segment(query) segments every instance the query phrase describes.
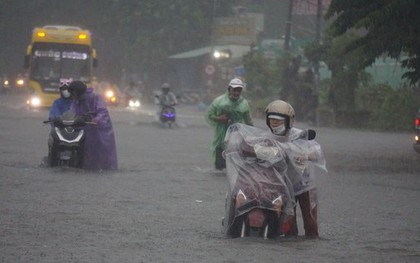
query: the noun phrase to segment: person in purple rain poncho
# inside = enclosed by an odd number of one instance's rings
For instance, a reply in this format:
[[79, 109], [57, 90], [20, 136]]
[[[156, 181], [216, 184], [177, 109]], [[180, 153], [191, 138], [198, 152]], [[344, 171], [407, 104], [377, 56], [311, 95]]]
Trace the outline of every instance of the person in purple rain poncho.
[[86, 84], [81, 81], [73, 81], [69, 86], [69, 90], [74, 100], [71, 106], [71, 108], [76, 114], [85, 118], [85, 121], [90, 121], [96, 123], [86, 125], [85, 128], [86, 136], [84, 146], [84, 158], [82, 168], [90, 170], [116, 170], [118, 167], [115, 137], [111, 120], [106, 104], [100, 95], [94, 93], [91, 87], [87, 88]]

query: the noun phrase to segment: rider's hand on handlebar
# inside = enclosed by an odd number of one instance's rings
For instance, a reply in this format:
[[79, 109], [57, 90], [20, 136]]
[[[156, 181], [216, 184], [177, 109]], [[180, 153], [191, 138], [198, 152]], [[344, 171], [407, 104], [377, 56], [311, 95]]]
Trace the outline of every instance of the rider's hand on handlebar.
[[220, 123], [227, 124], [229, 121], [229, 117], [225, 114], [218, 116], [214, 118], [214, 120]]
[[92, 116], [89, 114], [85, 114], [81, 116], [79, 116], [83, 118], [84, 122], [92, 122]]
[[76, 125], [78, 125], [82, 126], [86, 124], [85, 116], [77, 116], [74, 121], [75, 126]]
[[254, 145], [254, 150], [256, 155], [258, 159], [260, 159], [268, 161], [273, 161], [276, 157], [279, 152], [279, 148], [275, 147], [268, 146], [257, 144]]
[[296, 155], [298, 156], [293, 156], [293, 158], [296, 164], [300, 165], [304, 165], [306, 161], [307, 163], [308, 159], [308, 155]]
[[52, 119], [51, 122], [52, 123], [55, 125], [58, 125], [62, 123], [62, 119], [60, 117], [56, 117]]

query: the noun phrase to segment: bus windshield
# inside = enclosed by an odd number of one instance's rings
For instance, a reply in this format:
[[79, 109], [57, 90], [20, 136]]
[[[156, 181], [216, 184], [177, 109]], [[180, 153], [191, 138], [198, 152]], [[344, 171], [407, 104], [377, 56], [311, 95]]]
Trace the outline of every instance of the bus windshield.
[[32, 50], [32, 56], [30, 76], [32, 80], [45, 81], [56, 81], [62, 78], [71, 78], [83, 81], [89, 81], [90, 75], [89, 77], [90, 68], [89, 47], [84, 45], [68, 44], [42, 43], [34, 43]]

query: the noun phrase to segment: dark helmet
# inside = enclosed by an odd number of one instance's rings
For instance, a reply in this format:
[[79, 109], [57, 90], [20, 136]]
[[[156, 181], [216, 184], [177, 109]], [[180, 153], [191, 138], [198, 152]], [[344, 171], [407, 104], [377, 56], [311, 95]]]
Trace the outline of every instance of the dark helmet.
[[80, 99], [85, 93], [87, 89], [87, 87], [85, 83], [81, 81], [77, 80], [71, 82], [68, 89], [72, 96], [76, 99]]
[[162, 91], [167, 92], [170, 90], [170, 84], [168, 83], [163, 83], [161, 87]]

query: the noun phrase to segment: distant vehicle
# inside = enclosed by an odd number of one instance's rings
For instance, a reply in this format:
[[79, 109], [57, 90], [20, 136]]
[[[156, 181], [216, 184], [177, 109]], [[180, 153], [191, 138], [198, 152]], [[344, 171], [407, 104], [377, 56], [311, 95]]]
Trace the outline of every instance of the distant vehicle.
[[414, 122], [415, 128], [415, 141], [413, 145], [414, 150], [418, 153], [420, 153], [420, 109], [419, 109], [416, 114]]
[[26, 86], [27, 82], [25, 78], [24, 76], [23, 78], [23, 76], [19, 74], [16, 79], [15, 81], [15, 85], [16, 89], [20, 90], [24, 90]]
[[31, 95], [27, 102], [30, 107], [50, 107], [55, 99], [59, 98], [59, 82], [60, 78], [70, 78], [83, 81], [91, 86], [93, 68], [97, 66], [96, 49], [92, 48], [91, 37], [91, 33], [87, 30], [72, 26], [54, 25], [49, 25], [42, 27], [37, 27], [33, 30], [31, 42], [27, 49], [24, 66], [28, 71], [28, 85]]
[[10, 83], [8, 78], [5, 77], [1, 79], [1, 93], [8, 93], [10, 90]]
[[103, 96], [107, 104], [111, 106], [117, 106], [119, 103], [119, 99], [117, 95], [117, 91], [114, 89], [110, 87], [105, 90]]
[[176, 120], [176, 111], [174, 107], [172, 106], [163, 105], [160, 112], [159, 119], [161, 124], [170, 128], [175, 124]]
[[1, 88], [1, 92], [3, 93], [16, 92], [20, 92], [25, 90], [27, 82], [25, 77], [20, 74], [18, 74], [16, 78], [12, 78], [4, 77], [1, 79], [1, 84], [2, 84]]
[[119, 106], [119, 105], [121, 101], [121, 93], [118, 87], [114, 84], [104, 81], [97, 83], [94, 87], [96, 93], [101, 95], [106, 103], [110, 106]]

